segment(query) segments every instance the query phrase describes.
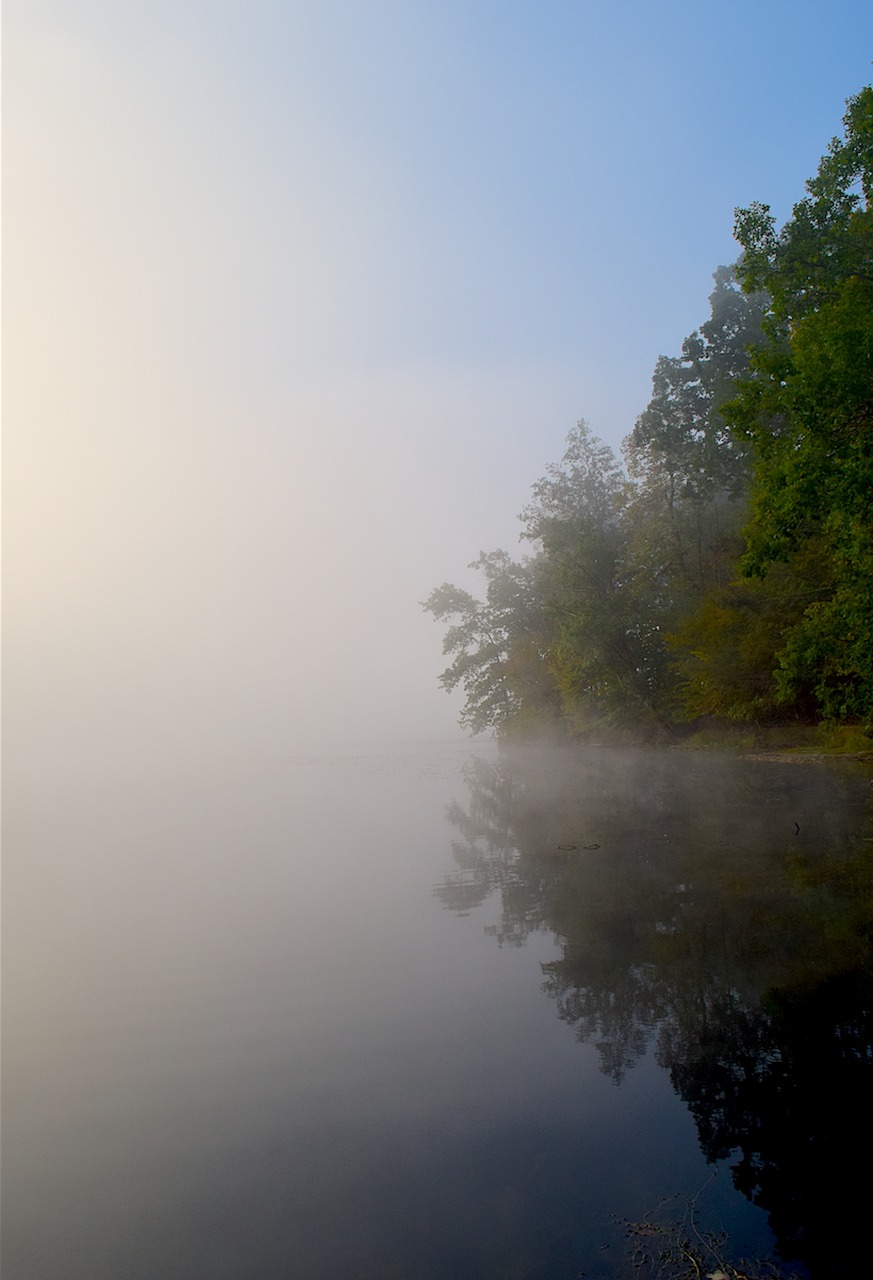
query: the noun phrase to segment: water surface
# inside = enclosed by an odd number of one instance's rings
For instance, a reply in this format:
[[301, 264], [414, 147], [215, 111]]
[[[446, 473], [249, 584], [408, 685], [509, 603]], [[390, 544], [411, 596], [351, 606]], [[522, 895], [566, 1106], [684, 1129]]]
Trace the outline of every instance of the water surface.
[[11, 806], [5, 851], [4, 1004], [4, 1275], [13, 1280], [236, 1277], [420, 1277], [436, 1280], [622, 1275], [620, 1218], [637, 1220], [671, 1196], [679, 1214], [696, 1194], [705, 1225], [726, 1226], [737, 1252], [791, 1251], [825, 1276], [820, 1247], [829, 1207], [812, 1210], [810, 1144], [818, 1159], [815, 1187], [834, 1180], [854, 1141], [844, 1126], [869, 1078], [868, 829], [866, 780], [856, 772], [638, 752], [510, 753], [456, 744], [361, 751], [311, 751], [274, 759], [94, 776], [75, 770], [48, 790], [23, 787]]

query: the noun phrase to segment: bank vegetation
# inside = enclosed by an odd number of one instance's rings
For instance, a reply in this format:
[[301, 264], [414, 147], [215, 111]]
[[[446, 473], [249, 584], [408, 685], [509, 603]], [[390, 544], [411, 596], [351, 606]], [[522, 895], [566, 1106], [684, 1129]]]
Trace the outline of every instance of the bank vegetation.
[[873, 702], [873, 86], [847, 101], [843, 137], [834, 141], [781, 230], [764, 203], [735, 211], [739, 260], [715, 273], [709, 316], [684, 342], [679, 355], [658, 359], [651, 398], [617, 455], [581, 421], [571, 430], [563, 458], [533, 485], [531, 502], [521, 514], [526, 554], [482, 553], [474, 563], [483, 583], [479, 595], [445, 582], [423, 604], [445, 628], [443, 687], [464, 692], [462, 722], [470, 731], [512, 735], [552, 732], [571, 737], [730, 738], [862, 751], [872, 746]]

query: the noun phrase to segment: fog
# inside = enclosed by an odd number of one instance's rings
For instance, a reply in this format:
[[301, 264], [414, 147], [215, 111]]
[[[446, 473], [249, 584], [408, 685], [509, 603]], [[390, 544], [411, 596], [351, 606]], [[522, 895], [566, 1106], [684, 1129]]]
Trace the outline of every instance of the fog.
[[[34, 774], [90, 753], [108, 764], [185, 753], [287, 750], [305, 743], [447, 737], [457, 733], [458, 704], [437, 688], [441, 634], [418, 604], [440, 580], [461, 578], [480, 549], [517, 546], [517, 512], [579, 415], [616, 445], [645, 404], [653, 361], [703, 318], [711, 270], [732, 256], [732, 206], [760, 195], [785, 210], [839, 122], [842, 101], [868, 74], [857, 30], [870, 16], [854, 4], [855, 32], [820, 28], [813, 4], [791, 7], [802, 33], [781, 62], [766, 38], [733, 46], [750, 76], [767, 66], [768, 103], [802, 85], [801, 104], [750, 141], [757, 103], [733, 102], [730, 117], [705, 126], [687, 113], [694, 102], [715, 118], [717, 20], [677, 4], [655, 22], [645, 5], [631, 5], [631, 26], [559, 3], [533, 13], [517, 6], [408, 5], [160, 3], [140, 6], [49, 2], [5, 5], [5, 636], [7, 745]], [[741, 3], [732, 21], [779, 24]], [[677, 129], [688, 150], [675, 162]]]
[[[459, 701], [440, 690], [442, 630], [420, 605], [443, 580], [473, 587], [470, 561], [497, 546], [518, 555], [519, 512], [579, 418], [616, 449], [648, 401], [653, 364], [705, 318], [713, 270], [734, 259], [733, 206], [766, 199], [782, 219], [839, 127], [843, 100], [868, 80], [873, 13], [862, 1], [713, 5], [496, 0], [8, 0], [4, 7], [3, 729], [4, 1275], [52, 1280], [387, 1275], [445, 1277], [612, 1272], [603, 1234], [711, 1181], [692, 1089], [677, 1092], [671, 1075], [712, 1044], [728, 1070], [767, 1043], [752, 1100], [778, 1136], [775, 1189], [790, 1205], [810, 1152], [837, 1151], [870, 1093], [866, 1078], [838, 1071], [871, 998], [795, 1005], [799, 1044], [823, 1045], [824, 1068], [801, 1052], [800, 1088], [786, 1091], [780, 1063], [798, 1060], [790, 1034], [760, 1041], [759, 998], [773, 981], [843, 973], [845, 955], [867, 957], [846, 886], [865, 883], [849, 855], [868, 846], [848, 791], [702, 760], [600, 751], [571, 760], [463, 739]], [[756, 1253], [771, 1247], [765, 1219], [720, 1169], [712, 1213]], [[819, 1168], [808, 1196], [832, 1268], [836, 1224], [864, 1220], [848, 1189], [837, 1218], [818, 1207]], [[844, 1100], [831, 1128], [817, 1123], [820, 1095]], [[728, 1039], [702, 1035], [722, 1002]]]

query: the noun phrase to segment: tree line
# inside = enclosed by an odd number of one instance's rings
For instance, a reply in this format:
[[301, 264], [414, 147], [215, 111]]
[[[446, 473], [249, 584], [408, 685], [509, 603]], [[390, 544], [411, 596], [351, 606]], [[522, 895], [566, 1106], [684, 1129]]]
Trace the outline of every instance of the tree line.
[[439, 682], [466, 695], [460, 722], [472, 731], [535, 732], [554, 725], [577, 736], [621, 726], [661, 734], [702, 718], [744, 722], [873, 722], [873, 86], [848, 99], [842, 139], [834, 139], [788, 221], [779, 231], [767, 204], [736, 210], [735, 235], [742, 251], [736, 264], [716, 271], [708, 319], [683, 342], [680, 355], [657, 360], [651, 400], [622, 446], [623, 462], [581, 420], [570, 433], [563, 458], [532, 486], [532, 500], [520, 516], [530, 553], [515, 559], [502, 550], [481, 554], [473, 565], [485, 582], [480, 597], [446, 582], [431, 592], [423, 607], [447, 627], [443, 652], [452, 659]]

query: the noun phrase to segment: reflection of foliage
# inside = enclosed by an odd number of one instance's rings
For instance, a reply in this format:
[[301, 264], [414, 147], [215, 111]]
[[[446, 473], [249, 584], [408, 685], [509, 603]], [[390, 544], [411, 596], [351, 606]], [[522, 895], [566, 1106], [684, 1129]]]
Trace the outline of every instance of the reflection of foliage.
[[464, 770], [471, 793], [471, 799], [467, 812], [455, 801], [449, 806], [447, 816], [461, 837], [452, 842], [452, 852], [459, 871], [447, 877], [434, 891], [441, 902], [452, 910], [463, 914], [480, 905], [495, 891], [499, 891], [503, 908], [502, 925], [488, 930], [501, 942], [521, 946], [530, 933], [548, 926], [543, 914], [547, 882], [554, 880], [559, 869], [550, 861], [522, 858], [513, 829], [513, 816], [521, 806], [515, 793], [522, 784], [509, 773], [481, 758], [472, 758]]
[[467, 775], [472, 801], [448, 815], [462, 838], [453, 847], [460, 870], [435, 891], [447, 906], [466, 910], [499, 893], [502, 912], [497, 938], [520, 944], [534, 929], [551, 929], [561, 945], [561, 956], [544, 967], [544, 988], [581, 1039], [596, 1044], [604, 1071], [618, 1082], [654, 1041], [659, 1060], [694, 1116], [704, 1154], [712, 1161], [739, 1152], [733, 1175], [738, 1188], [768, 1211], [785, 1256], [803, 1261], [817, 1278], [846, 1274], [849, 1244], [835, 1221], [864, 1221], [852, 1156], [871, 1138], [868, 1100], [873, 1078], [873, 846], [869, 842], [869, 793], [856, 772], [672, 753], [523, 751], [505, 750], [496, 764], [480, 762]]
[[832, 975], [824, 981], [772, 993], [761, 1009], [712, 1028], [687, 1058], [674, 1057], [670, 1064], [673, 1084], [692, 1110], [706, 1157], [717, 1160], [739, 1149], [739, 1159], [733, 1166], [735, 1183], [743, 1193], [771, 1212], [771, 1223], [785, 1255], [802, 1260], [816, 1276], [845, 1276], [859, 1250], [858, 1236], [868, 1208], [867, 1176], [859, 1176], [857, 1161], [865, 1158], [870, 1139], [871, 1037], [870, 1015], [873, 1008], [873, 966], [862, 970]]

